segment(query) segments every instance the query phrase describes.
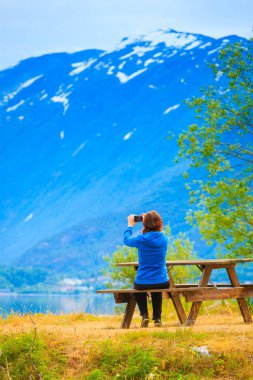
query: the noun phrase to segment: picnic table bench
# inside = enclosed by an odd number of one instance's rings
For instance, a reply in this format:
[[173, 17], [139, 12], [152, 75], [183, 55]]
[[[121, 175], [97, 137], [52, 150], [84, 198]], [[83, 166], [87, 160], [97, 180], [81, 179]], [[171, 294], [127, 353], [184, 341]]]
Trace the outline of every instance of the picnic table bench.
[[[235, 268], [238, 263], [246, 263], [253, 262], [253, 258], [250, 259], [222, 259], [200, 260], [187, 260], [167, 261], [166, 264], [170, 281], [170, 287], [167, 289], [150, 289], [146, 290], [124, 289], [115, 289], [97, 290], [97, 293], [113, 293], [116, 304], [123, 303], [127, 303], [121, 326], [121, 328], [129, 328], [131, 323], [136, 304], [135, 293], [142, 293], [163, 292], [163, 298], [170, 298], [177, 314], [180, 323], [186, 325], [194, 325], [198, 315], [200, 307], [203, 301], [227, 299], [236, 299], [245, 323], [252, 323], [252, 318], [245, 298], [253, 297], [253, 283], [249, 284], [240, 284]], [[174, 266], [180, 266], [195, 265], [202, 273], [198, 284], [175, 284], [171, 271]], [[226, 269], [230, 283], [222, 284], [214, 284], [210, 279], [212, 271], [219, 269]], [[191, 308], [188, 316], [187, 316], [181, 301], [180, 297], [184, 297], [187, 302], [192, 302]], [[138, 270], [138, 262], [127, 262], [123, 263], [119, 263], [116, 265], [120, 267], [127, 266], [131, 266]]]

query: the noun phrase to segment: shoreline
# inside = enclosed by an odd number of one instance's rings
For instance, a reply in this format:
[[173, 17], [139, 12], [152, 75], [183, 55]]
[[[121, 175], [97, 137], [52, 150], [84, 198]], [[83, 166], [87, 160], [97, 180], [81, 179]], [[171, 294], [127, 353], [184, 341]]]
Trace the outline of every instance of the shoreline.
[[9, 292], [0, 292], [0, 297], [3, 296], [60, 296], [76, 296], [85, 295], [89, 295], [93, 294], [96, 295], [96, 292], [94, 291], [90, 292], [86, 292], [74, 293], [36, 293], [27, 293]]

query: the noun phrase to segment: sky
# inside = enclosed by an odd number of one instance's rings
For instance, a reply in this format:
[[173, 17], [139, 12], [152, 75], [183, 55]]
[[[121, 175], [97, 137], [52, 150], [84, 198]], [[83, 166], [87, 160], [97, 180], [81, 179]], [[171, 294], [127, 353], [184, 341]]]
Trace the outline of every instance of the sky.
[[21, 60], [33, 56], [38, 56], [46, 53], [57, 52], [71, 52], [93, 48], [108, 50], [113, 49], [123, 37], [131, 37], [152, 32], [161, 28], [170, 28], [180, 31], [203, 34], [217, 38], [233, 34], [248, 38], [253, 36], [252, 30], [253, 0], [247, 0], [115, 0], [0, 0], [0, 70], [17, 64]]

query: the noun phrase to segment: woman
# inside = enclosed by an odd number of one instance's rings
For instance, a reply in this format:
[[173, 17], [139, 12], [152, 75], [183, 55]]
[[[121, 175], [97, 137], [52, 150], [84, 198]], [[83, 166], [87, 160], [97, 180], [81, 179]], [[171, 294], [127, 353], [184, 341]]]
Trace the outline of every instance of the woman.
[[[137, 223], [134, 220], [134, 215], [130, 215], [128, 218], [128, 226], [124, 233], [124, 244], [130, 247], [136, 247], [138, 250], [138, 254], [139, 264], [134, 284], [134, 289], [140, 290], [153, 289], [161, 289], [170, 287], [166, 265], [166, 255], [168, 243], [168, 238], [163, 231], [163, 222], [160, 215], [155, 211], [142, 214], [143, 234], [132, 237], [133, 226]], [[151, 293], [153, 310], [153, 319], [156, 327], [161, 327], [162, 297], [162, 292]], [[148, 327], [149, 319], [147, 305], [147, 293], [136, 293], [135, 297], [142, 317], [142, 327]]]

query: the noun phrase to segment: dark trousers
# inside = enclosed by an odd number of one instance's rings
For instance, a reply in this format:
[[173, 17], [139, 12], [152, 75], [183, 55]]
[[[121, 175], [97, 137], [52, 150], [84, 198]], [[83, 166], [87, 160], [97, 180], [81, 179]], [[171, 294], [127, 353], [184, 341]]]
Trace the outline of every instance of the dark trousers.
[[[153, 315], [152, 320], [161, 319], [162, 307], [162, 295], [161, 291], [156, 293], [151, 293], [152, 304], [153, 310]], [[140, 312], [141, 317], [142, 316], [148, 316], [147, 301], [147, 293], [136, 293], [135, 296]], [[157, 284], [140, 284], [134, 283], [134, 289], [138, 290], [157, 289], [164, 289], [169, 288], [169, 281], [166, 281], [168, 282]]]

